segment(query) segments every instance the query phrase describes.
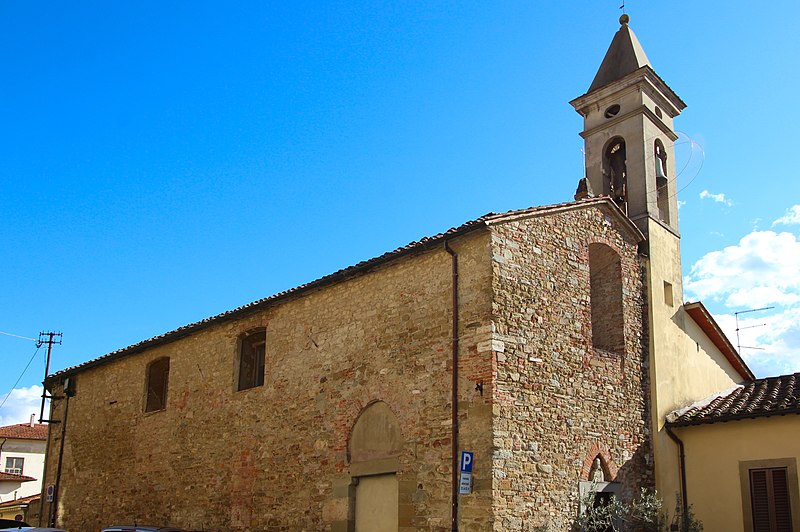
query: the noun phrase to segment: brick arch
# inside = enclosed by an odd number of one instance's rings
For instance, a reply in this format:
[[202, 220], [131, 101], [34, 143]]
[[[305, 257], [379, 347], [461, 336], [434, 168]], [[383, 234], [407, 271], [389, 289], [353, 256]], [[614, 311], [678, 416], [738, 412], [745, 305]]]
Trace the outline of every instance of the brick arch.
[[623, 255], [622, 249], [620, 247], [616, 242], [603, 236], [597, 235], [587, 241], [583, 251], [586, 253], [586, 257], [588, 261], [589, 245], [594, 244], [604, 244], [612, 249], [621, 256]]
[[600, 457], [604, 473], [609, 481], [615, 479], [618, 473], [619, 469], [607, 448], [601, 442], [594, 442], [590, 447], [584, 459], [580, 475], [580, 479], [588, 480], [592, 465], [595, 458]]

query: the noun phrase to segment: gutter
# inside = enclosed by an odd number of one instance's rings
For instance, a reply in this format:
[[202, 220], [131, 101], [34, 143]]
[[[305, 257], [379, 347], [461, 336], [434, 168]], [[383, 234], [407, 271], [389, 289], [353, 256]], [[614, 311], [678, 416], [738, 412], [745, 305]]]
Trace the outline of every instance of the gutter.
[[688, 510], [689, 506], [687, 498], [686, 470], [685, 459], [685, 450], [683, 441], [674, 433], [669, 425], [665, 425], [665, 428], [668, 435], [679, 447], [679, 461], [680, 463], [679, 470], [681, 481], [681, 493], [682, 517], [684, 525], [688, 522]]
[[459, 346], [458, 327], [459, 320], [458, 293], [458, 255], [449, 245], [449, 241], [444, 241], [444, 248], [452, 259], [452, 370], [452, 467], [451, 520], [451, 532], [458, 532], [458, 507], [459, 485], [459, 460], [458, 456], [459, 444], [458, 403], [458, 350]]

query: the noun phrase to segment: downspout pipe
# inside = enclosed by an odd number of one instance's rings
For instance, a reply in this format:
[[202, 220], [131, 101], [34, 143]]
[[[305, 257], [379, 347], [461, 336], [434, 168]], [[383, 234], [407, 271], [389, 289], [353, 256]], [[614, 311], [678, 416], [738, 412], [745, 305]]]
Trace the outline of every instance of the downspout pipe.
[[452, 482], [451, 505], [451, 532], [458, 532], [458, 507], [459, 485], [459, 459], [458, 455], [459, 447], [458, 400], [458, 371], [459, 363], [458, 359], [459, 341], [458, 333], [459, 317], [458, 292], [458, 255], [449, 245], [449, 241], [444, 241], [444, 248], [451, 257], [452, 269], [452, 395], [451, 399], [452, 405]]
[[685, 461], [685, 450], [683, 441], [673, 432], [670, 426], [666, 425], [666, 431], [669, 437], [677, 444], [679, 448], [681, 488], [681, 496], [683, 520], [684, 527], [688, 522], [688, 512], [689, 504], [687, 498], [686, 470]]

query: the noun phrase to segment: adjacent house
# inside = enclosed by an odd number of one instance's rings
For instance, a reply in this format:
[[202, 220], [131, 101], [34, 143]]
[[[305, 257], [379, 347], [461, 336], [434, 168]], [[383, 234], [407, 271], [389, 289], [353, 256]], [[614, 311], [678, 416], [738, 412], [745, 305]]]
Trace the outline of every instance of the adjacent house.
[[0, 518], [15, 519], [18, 515], [23, 521], [29, 514], [28, 509], [30, 505], [38, 506], [39, 495], [42, 489], [47, 435], [47, 425], [34, 422], [35, 415], [32, 415], [29, 423], [18, 424], [0, 427], [0, 488]]
[[679, 439], [683, 450], [687, 495], [694, 513], [704, 523], [706, 530], [742, 530], [749, 532], [763, 530], [787, 532], [800, 530], [800, 490], [798, 486], [798, 461], [800, 451], [800, 372], [789, 375], [757, 379], [738, 385], [671, 413], [667, 419], [667, 426]]
[[147, 521], [204, 530], [568, 530], [581, 509], [581, 494], [591, 490], [626, 498], [645, 488], [657, 488], [670, 506], [686, 501], [689, 470], [680, 449], [694, 445], [689, 433], [680, 444], [666, 416], [677, 409], [722, 390], [754, 382], [752, 374], [701, 303], [683, 304], [673, 122], [686, 105], [655, 71], [624, 16], [589, 90], [571, 103], [584, 119], [586, 171], [573, 201], [484, 216], [309, 283], [124, 348], [47, 377], [52, 425], [46, 477], [55, 495], [42, 506], [42, 521], [75, 530], [95, 530], [112, 522]]

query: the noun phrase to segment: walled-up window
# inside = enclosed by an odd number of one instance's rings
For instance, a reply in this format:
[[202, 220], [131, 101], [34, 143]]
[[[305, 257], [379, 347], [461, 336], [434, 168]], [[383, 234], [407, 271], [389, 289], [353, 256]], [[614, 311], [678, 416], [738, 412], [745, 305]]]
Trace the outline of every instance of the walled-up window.
[[590, 286], [592, 335], [592, 343], [595, 348], [620, 353], [624, 351], [624, 330], [622, 288], [622, 274], [620, 257], [612, 248], [604, 244], [589, 244]]
[[243, 390], [264, 385], [266, 332], [264, 328], [250, 330], [240, 338], [239, 349], [238, 382], [238, 390]]
[[664, 222], [669, 223], [670, 214], [669, 209], [669, 196], [668, 187], [669, 179], [667, 173], [667, 155], [663, 143], [657, 138], [654, 143], [654, 157], [656, 181], [656, 197], [659, 215], [659, 219]]
[[147, 382], [146, 387], [146, 393], [145, 412], [152, 412], [166, 409], [166, 403], [168, 386], [170, 362], [169, 357], [162, 357], [151, 362], [147, 367], [147, 371], [146, 378]]
[[604, 164], [605, 185], [607, 192], [612, 198], [623, 210], [627, 212], [627, 181], [626, 152], [625, 141], [620, 137], [614, 137], [608, 144], [605, 151], [603, 160]]

